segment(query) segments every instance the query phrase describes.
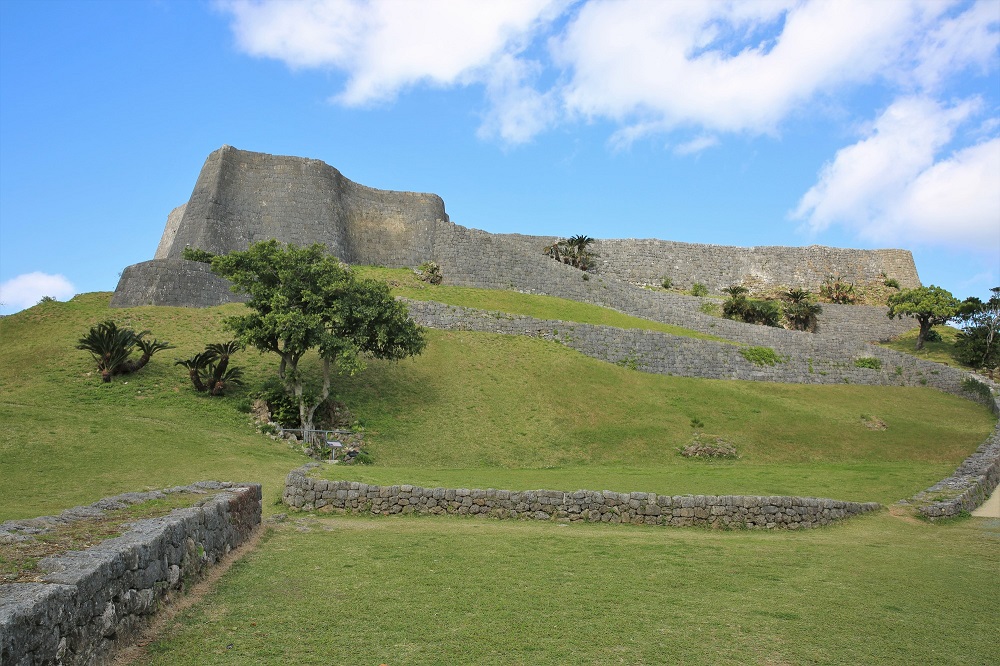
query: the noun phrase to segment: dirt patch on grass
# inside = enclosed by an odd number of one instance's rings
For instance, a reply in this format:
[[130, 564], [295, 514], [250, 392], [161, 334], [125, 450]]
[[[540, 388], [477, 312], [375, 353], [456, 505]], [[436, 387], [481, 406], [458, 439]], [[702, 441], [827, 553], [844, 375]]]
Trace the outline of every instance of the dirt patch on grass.
[[916, 510], [911, 506], [896, 504], [894, 504], [889, 507], [889, 514], [895, 518], [907, 523], [912, 524], [924, 525], [925, 522], [916, 517]]

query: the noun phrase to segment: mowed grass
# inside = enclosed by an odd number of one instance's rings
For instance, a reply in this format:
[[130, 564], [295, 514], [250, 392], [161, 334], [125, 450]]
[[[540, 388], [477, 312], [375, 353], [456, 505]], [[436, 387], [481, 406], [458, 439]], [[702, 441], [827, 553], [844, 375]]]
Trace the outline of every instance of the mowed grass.
[[[444, 664], [801, 664], [993, 664], [1000, 658], [990, 635], [999, 610], [995, 571], [1000, 567], [1000, 523], [974, 518], [934, 526], [881, 513], [817, 531], [769, 533], [438, 518], [292, 517], [227, 574], [205, 600], [183, 614], [139, 664]], [[370, 467], [325, 466], [322, 472], [381, 482], [472, 487], [643, 490], [667, 493], [784, 493], [891, 502], [948, 475], [989, 433], [995, 420], [982, 406], [928, 389], [794, 386], [696, 380], [643, 374], [582, 356], [553, 342], [475, 333], [428, 331], [428, 350], [415, 360], [371, 364], [367, 372], [337, 381], [336, 393], [362, 422], [377, 465]], [[225, 340], [220, 320], [243, 307], [107, 309], [108, 294], [88, 294], [0, 319], [0, 519], [48, 514], [118, 492], [216, 479], [263, 481], [266, 513], [275, 513], [284, 475], [308, 459], [255, 432], [248, 416], [235, 410], [240, 393], [218, 400], [194, 393], [174, 359], [190, 357], [207, 343]], [[73, 348], [88, 327], [109, 317], [179, 346], [157, 355], [143, 372], [102, 385], [87, 354]], [[716, 463], [682, 459], [675, 450], [691, 436], [694, 417], [707, 432], [734, 440], [743, 458]], [[274, 359], [247, 352], [234, 358], [254, 384], [274, 372]], [[863, 428], [862, 415], [879, 416], [890, 427], [882, 432]]]
[[[277, 495], [286, 472], [303, 461], [285, 445], [258, 434], [248, 415], [237, 412], [234, 397], [210, 398], [191, 389], [185, 369], [173, 365], [175, 358], [188, 358], [209, 343], [225, 340], [220, 328], [221, 317], [243, 306], [207, 309], [162, 308], [108, 309], [108, 293], [81, 295], [67, 303], [46, 303], [0, 320], [0, 496], [0, 520], [46, 515], [121, 492], [185, 485], [198, 480], [260, 481], [266, 484], [269, 502]], [[109, 318], [138, 330], [152, 329], [152, 336], [178, 346], [155, 355], [149, 365], [137, 374], [119, 377], [109, 384], [102, 384], [88, 353], [74, 349], [79, 338], [94, 324]], [[243, 353], [235, 364], [246, 366], [251, 377], [260, 377], [265, 363], [256, 353]]]
[[620, 328], [658, 331], [678, 336], [729, 342], [725, 339], [678, 326], [632, 316], [604, 307], [545, 295], [527, 294], [509, 290], [492, 290], [443, 285], [433, 285], [422, 281], [409, 269], [394, 269], [370, 267], [354, 267], [361, 276], [388, 281], [394, 295], [422, 301], [435, 301], [450, 305], [517, 314], [543, 319], [611, 326]]
[[[420, 357], [396, 363], [373, 362], [361, 375], [338, 378], [335, 393], [364, 425], [367, 447], [376, 457], [377, 466], [326, 468], [326, 474], [383, 483], [525, 488], [642, 490], [670, 494], [800, 494], [888, 503], [908, 496], [942, 478], [982, 442], [994, 424], [992, 415], [980, 405], [928, 389], [844, 386], [809, 386], [703, 380], [649, 375], [591, 359], [553, 342], [521, 337], [430, 330], [426, 350]], [[195, 393], [174, 358], [188, 358], [209, 342], [225, 340], [220, 321], [243, 306], [200, 309], [150, 307], [118, 310], [107, 309], [108, 294], [89, 294], [67, 303], [46, 303], [1, 321], [0, 414], [6, 426], [0, 434], [0, 519], [41, 515], [124, 491], [168, 486], [206, 479], [263, 481], [271, 512], [285, 473], [308, 459], [256, 432], [248, 416], [235, 410], [240, 393], [218, 399]], [[158, 354], [143, 371], [102, 385], [88, 354], [74, 349], [77, 340], [91, 325], [109, 317], [178, 346]], [[685, 459], [676, 451], [692, 437], [691, 420], [698, 418], [706, 431], [736, 443], [741, 459], [715, 463]], [[234, 357], [252, 385], [273, 374], [276, 359], [250, 351]], [[862, 414], [876, 415], [888, 424], [886, 432], [865, 429]]]
[[891, 349], [914, 356], [921, 359], [935, 362], [959, 368], [968, 369], [968, 367], [960, 362], [956, 356], [954, 346], [959, 329], [949, 326], [935, 326], [931, 331], [940, 334], [941, 340], [936, 342], [925, 341], [924, 347], [919, 351], [915, 349], [918, 329], [911, 330], [886, 342], [880, 344]]
[[1000, 642], [994, 640], [1000, 608], [996, 574], [1000, 567], [1000, 521], [970, 520], [944, 525], [905, 522], [886, 513], [858, 518], [838, 527], [804, 532], [730, 532], [646, 527], [497, 521], [473, 518], [394, 518], [332, 517], [299, 520], [275, 530], [261, 548], [238, 563], [203, 602], [180, 617], [137, 663], [160, 665], [211, 664], [475, 664], [479, 665], [646, 664], [734, 665], [757, 664], [925, 664], [986, 665], [1000, 662]]

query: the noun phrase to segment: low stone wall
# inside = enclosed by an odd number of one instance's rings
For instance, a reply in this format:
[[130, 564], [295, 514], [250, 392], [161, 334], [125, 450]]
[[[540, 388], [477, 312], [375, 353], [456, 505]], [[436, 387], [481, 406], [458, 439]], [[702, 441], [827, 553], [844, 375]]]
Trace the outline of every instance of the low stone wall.
[[[990, 437], [956, 469], [955, 473], [931, 487], [919, 493], [906, 503], [916, 504], [918, 512], [931, 519], [950, 517], [972, 511], [985, 502], [1000, 485], [1000, 421]], [[993, 400], [993, 412], [1000, 415], [1000, 401]]]
[[308, 473], [315, 463], [292, 471], [287, 477], [282, 500], [290, 507], [303, 510], [361, 512], [386, 515], [415, 513], [422, 514], [476, 515], [504, 519], [553, 520], [624, 523], [680, 527], [693, 526], [742, 529], [795, 529], [819, 527], [848, 517], [882, 508], [878, 503], [860, 503], [826, 499], [783, 496], [671, 496], [645, 492], [620, 493], [611, 491], [580, 490], [573, 492], [546, 490], [527, 491], [427, 488], [408, 485], [381, 486], [349, 481], [333, 481], [311, 478]]
[[[244, 542], [261, 522], [261, 485], [204, 482], [170, 492], [222, 490], [199, 506], [176, 510], [167, 516], [137, 521], [128, 532], [84, 551], [73, 551], [40, 561], [40, 582], [14, 583], [0, 586], [0, 665], [25, 666], [36, 664], [85, 664], [106, 663], [118, 647], [134, 637], [169, 595], [184, 588], [231, 550]], [[137, 503], [164, 491], [136, 493], [107, 498], [88, 507], [78, 507], [55, 517], [10, 521], [0, 526], [0, 539], [13, 540], [28, 539], [54, 525], [101, 514], [102, 510]]]

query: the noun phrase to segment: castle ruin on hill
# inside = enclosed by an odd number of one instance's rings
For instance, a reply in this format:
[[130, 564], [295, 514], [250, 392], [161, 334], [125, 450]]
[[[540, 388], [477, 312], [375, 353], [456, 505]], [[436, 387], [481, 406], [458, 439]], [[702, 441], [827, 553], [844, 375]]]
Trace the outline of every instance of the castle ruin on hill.
[[541, 251], [557, 237], [489, 233], [451, 223], [442, 198], [433, 194], [379, 190], [354, 183], [334, 168], [318, 160], [251, 152], [225, 146], [208, 156], [188, 202], [171, 212], [154, 259], [125, 268], [111, 303], [118, 308], [141, 305], [208, 306], [238, 300], [225, 281], [213, 275], [207, 265], [182, 259], [186, 246], [219, 254], [245, 249], [253, 242], [270, 239], [302, 245], [320, 242], [345, 263], [413, 268], [428, 260], [440, 264], [445, 284], [516, 290], [571, 298], [622, 309], [621, 294], [641, 284], [659, 284], [666, 275], [682, 290], [701, 282], [714, 294], [732, 284], [748, 282], [761, 286], [798, 287], [816, 291], [826, 277], [836, 274], [863, 285], [891, 276], [905, 288], [921, 285], [911, 253], [903, 249], [864, 250], [823, 247], [735, 247], [633, 239], [596, 240], [593, 247], [599, 256], [591, 281], [581, 281], [579, 271], [549, 259]]

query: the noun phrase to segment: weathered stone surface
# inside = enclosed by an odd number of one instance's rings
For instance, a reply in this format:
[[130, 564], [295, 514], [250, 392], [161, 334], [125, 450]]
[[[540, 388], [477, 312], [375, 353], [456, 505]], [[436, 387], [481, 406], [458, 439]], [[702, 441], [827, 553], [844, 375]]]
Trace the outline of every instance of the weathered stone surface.
[[[203, 505], [174, 511], [167, 516], [136, 522], [126, 533], [86, 550], [43, 559], [39, 566], [45, 573], [42, 582], [0, 585], [0, 664], [81, 664], [104, 663], [118, 646], [132, 638], [154, 613], [158, 603], [194, 579], [250, 535], [261, 519], [261, 488], [259, 484], [238, 485], [213, 482], [169, 491], [227, 488], [224, 492], [206, 499]], [[107, 498], [90, 506], [109, 508], [143, 500], [144, 493]], [[0, 530], [11, 530], [24, 521], [10, 521], [0, 526]], [[85, 515], [86, 511], [70, 510], [63, 517]]]
[[[341, 510], [398, 513], [415, 513], [489, 516], [499, 518], [609, 522], [656, 525], [730, 527], [734, 525], [772, 529], [818, 527], [820, 523], [810, 519], [810, 510], [821, 503], [825, 508], [825, 523], [878, 509], [881, 505], [825, 499], [777, 496], [772, 497], [716, 496], [665, 496], [644, 492], [623, 493], [583, 490], [568, 492], [548, 490], [516, 491], [471, 489], [413, 488], [408, 492], [403, 489], [411, 486], [370, 486], [368, 490], [372, 497], [384, 498], [385, 505], [375, 503], [362, 497], [350, 498], [338, 506]], [[352, 482], [312, 479], [301, 468], [288, 474], [284, 494], [286, 505], [311, 511], [318, 508], [315, 502], [298, 505], [292, 500], [309, 495], [321, 483], [333, 489], [349, 488]]]
[[[541, 249], [555, 241], [555, 237], [491, 234], [451, 223], [437, 195], [379, 190], [354, 183], [333, 168], [317, 160], [255, 153], [226, 146], [208, 156], [187, 204], [171, 212], [154, 260], [125, 269], [111, 304], [122, 307], [148, 304], [206, 306], [237, 299], [222, 282], [180, 260], [185, 246], [221, 253], [245, 249], [253, 242], [272, 238], [300, 245], [320, 242], [345, 262], [411, 268], [427, 261], [437, 261], [448, 284], [544, 293], [607, 306], [626, 312], [671, 323], [696, 319], [694, 328], [710, 327], [712, 318], [698, 312], [702, 299], [643, 290], [637, 284], [658, 283], [666, 275], [685, 288], [698, 281], [715, 291], [748, 278], [763, 285], [797, 286], [815, 291], [826, 276], [836, 274], [861, 283], [876, 281], [882, 272], [897, 278], [904, 287], [920, 286], [912, 255], [906, 250], [853, 250], [817, 246], [741, 248], [654, 240], [599, 240], [594, 246], [600, 257], [595, 279], [583, 282], [580, 271], [544, 257]], [[819, 331], [854, 332], [883, 336], [912, 327], [912, 322], [874, 318], [858, 327], [858, 310], [824, 306]]]

